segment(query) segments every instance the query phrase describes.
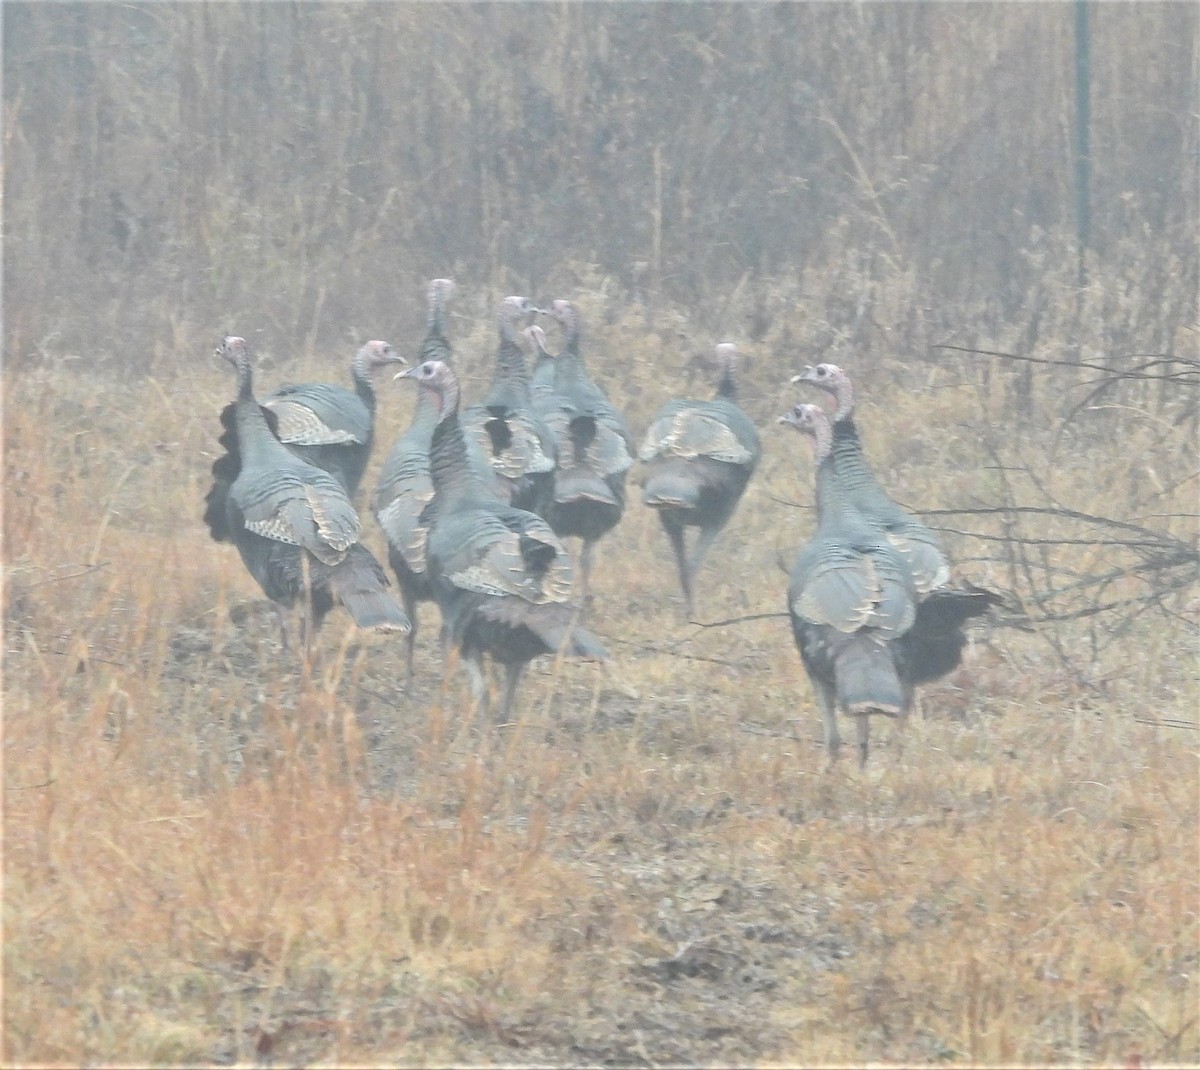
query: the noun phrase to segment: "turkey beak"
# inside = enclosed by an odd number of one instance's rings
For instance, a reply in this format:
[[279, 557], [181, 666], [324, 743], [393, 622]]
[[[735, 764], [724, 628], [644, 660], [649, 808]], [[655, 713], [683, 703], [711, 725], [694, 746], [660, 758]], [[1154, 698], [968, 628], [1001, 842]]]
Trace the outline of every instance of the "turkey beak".
[[413, 375], [419, 365], [414, 367], [408, 367], [394, 375], [392, 379], [396, 380], [413, 377]]
[[385, 363], [408, 365], [409, 363], [405, 357], [392, 348], [385, 355]]

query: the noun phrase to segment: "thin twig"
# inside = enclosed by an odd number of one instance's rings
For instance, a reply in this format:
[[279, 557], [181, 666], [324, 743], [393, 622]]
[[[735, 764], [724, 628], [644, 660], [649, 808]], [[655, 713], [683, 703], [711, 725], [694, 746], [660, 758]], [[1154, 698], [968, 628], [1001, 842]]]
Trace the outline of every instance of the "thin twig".
[[110, 562], [98, 562], [84, 566], [77, 571], [69, 574], [53, 576], [30, 583], [23, 583], [19, 586], [22, 591], [28, 591], [47, 584], [62, 582], [82, 577], [96, 571], [110, 567]]
[[[931, 348], [977, 355], [992, 356], [1005, 359], [1041, 365], [1077, 369], [1081, 368], [1098, 371], [1111, 375], [1118, 374], [1130, 379], [1171, 380], [1182, 380], [1185, 385], [1200, 385], [1200, 379], [1193, 379], [1193, 370], [1169, 376], [1138, 374], [1138, 369], [1124, 370], [1083, 361], [1068, 361], [1034, 357], [999, 351], [944, 344], [935, 344]], [[1142, 369], [1178, 363], [1195, 370], [1195, 374], [1200, 375], [1200, 362], [1177, 356], [1164, 356], [1147, 361], [1138, 367]]]
[[747, 615], [708, 622], [691, 621], [690, 624], [699, 628], [708, 628], [721, 627], [760, 620], [787, 618], [789, 613], [781, 612], [767, 612]]

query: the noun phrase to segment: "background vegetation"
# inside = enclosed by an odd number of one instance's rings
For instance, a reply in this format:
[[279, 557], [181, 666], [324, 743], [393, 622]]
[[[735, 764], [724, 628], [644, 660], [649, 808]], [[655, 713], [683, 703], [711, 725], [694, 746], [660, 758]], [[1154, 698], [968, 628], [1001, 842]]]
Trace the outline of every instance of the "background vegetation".
[[[5, 1062], [28, 1063], [665, 1062], [1197, 1062], [1197, 489], [1197, 9], [1183, 3], [1090, 7], [1091, 234], [1082, 251], [1076, 235], [1075, 8], [1064, 4], [11, 4], [4, 4]], [[280, 660], [274, 622], [231, 549], [210, 543], [198, 517], [230, 375], [207, 355], [222, 333], [244, 333], [261, 353], [260, 383], [341, 378], [356, 343], [382, 336], [409, 353], [420, 336], [423, 282], [441, 274], [461, 284], [452, 322], [470, 397], [489, 379], [495, 300], [511, 292], [580, 302], [590, 365], [639, 433], [667, 396], [708, 390], [712, 343], [731, 338], [745, 353], [745, 404], [764, 431], [764, 464], [700, 582], [700, 624], [683, 624], [665, 542], [635, 493], [622, 528], [603, 544], [595, 627], [615, 653], [611, 668], [546, 665], [527, 687], [518, 726], [480, 736], [465, 727], [464, 684], [423, 644], [415, 687], [405, 689], [398, 650], [329, 622], [311, 675]], [[1005, 590], [1011, 606], [901, 738], [884, 735], [869, 772], [825, 771], [815, 708], [782, 616], [784, 572], [812, 524], [809, 452], [772, 422], [795, 398], [788, 376], [821, 358], [845, 364], [859, 381], [867, 449], [884, 483], [942, 527], [961, 577]], [[407, 424], [411, 395], [386, 383], [379, 422], [384, 446]]]

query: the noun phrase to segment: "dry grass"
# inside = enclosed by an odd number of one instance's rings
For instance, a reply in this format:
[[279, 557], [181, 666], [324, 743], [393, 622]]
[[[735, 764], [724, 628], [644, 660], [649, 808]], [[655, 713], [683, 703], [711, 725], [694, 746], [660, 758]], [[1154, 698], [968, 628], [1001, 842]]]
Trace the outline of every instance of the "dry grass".
[[[1003, 630], [982, 637], [964, 670], [932, 693], [902, 738], [884, 731], [869, 771], [825, 770], [814, 706], [782, 616], [708, 628], [682, 624], [666, 543], [635, 495], [622, 528], [603, 544], [595, 628], [612, 645], [612, 668], [547, 664], [531, 674], [516, 727], [482, 736], [465, 730], [461, 675], [444, 680], [430, 640], [421, 644], [416, 688], [406, 693], [397, 649], [348, 634], [343, 614], [329, 618], [314, 674], [303, 679], [279, 659], [274, 621], [232, 550], [209, 543], [198, 519], [217, 412], [231, 388], [214, 363], [132, 384], [50, 363], [10, 384], [6, 410], [5, 1057], [6, 1064], [304, 1064], [1099, 1063], [1199, 1061], [1196, 733], [1141, 724], [1141, 719], [1196, 720], [1196, 645], [1160, 617], [1144, 616], [1082, 681], [1055, 659], [1041, 636]], [[769, 420], [785, 407], [778, 383], [800, 363], [777, 338], [748, 349], [747, 404], [764, 429], [766, 460], [700, 582], [700, 612], [707, 621], [781, 611], [785, 564], [808, 530], [808, 454]], [[954, 369], [877, 365], [878, 378], [913, 388], [863, 397], [871, 458], [904, 499], [943, 508], [991, 493], [979, 434], [958, 425], [1012, 412], [1004, 393]], [[672, 325], [633, 309], [610, 315], [600, 290], [580, 296], [595, 331], [592, 369], [612, 386], [638, 429], [685, 374]], [[1073, 504], [1121, 516], [1152, 441], [1099, 435], [1053, 478]], [[491, 327], [459, 314], [469, 392], [485, 375]], [[389, 383], [382, 402], [383, 444], [405, 423], [411, 399]], [[957, 540], [954, 551], [975, 580], [998, 578], [974, 542]], [[333, 362], [313, 357], [287, 375], [335, 378]], [[1194, 512], [1185, 485], [1158, 512]], [[1050, 415], [1032, 414], [1026, 447]]]

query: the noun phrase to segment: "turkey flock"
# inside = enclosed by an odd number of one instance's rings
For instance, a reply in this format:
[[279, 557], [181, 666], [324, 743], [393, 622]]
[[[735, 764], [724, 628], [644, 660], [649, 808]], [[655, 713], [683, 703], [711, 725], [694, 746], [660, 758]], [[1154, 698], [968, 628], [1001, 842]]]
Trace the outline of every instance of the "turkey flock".
[[[220, 414], [222, 454], [214, 462], [203, 516], [213, 540], [234, 544], [245, 566], [277, 610], [284, 652], [290, 651], [297, 608], [300, 655], [307, 659], [315, 632], [335, 605], [343, 606], [358, 628], [404, 636], [407, 677], [412, 683], [419, 603], [437, 604], [443, 660], [463, 662], [477, 710], [489, 713], [488, 661], [504, 669], [496, 721], [511, 721], [522, 674], [533, 659], [548, 654], [606, 661], [604, 643], [584, 625], [596, 544], [622, 520], [630, 470], [641, 461], [643, 503], [656, 511], [674, 557], [688, 620], [696, 619], [696, 581], [708, 551], [732, 517], [762, 455], [759, 433], [737, 400], [736, 345], [717, 345], [718, 382], [710, 399], [671, 399], [656, 412], [639, 447], [622, 416], [585, 369], [580, 311], [566, 299], [541, 309], [523, 296], [506, 297], [496, 313], [498, 335], [493, 383], [478, 403], [464, 404], [448, 331], [447, 308], [456, 291], [452, 280], [435, 278], [427, 287], [427, 331], [412, 365], [385, 341], [367, 341], [350, 362], [352, 388], [322, 383], [291, 384], [256, 397], [251, 351], [242, 337], [226, 336], [215, 350], [236, 372], [237, 396]], [[852, 382], [836, 364], [818, 364], [791, 379], [831, 400], [832, 412], [815, 403], [799, 403], [778, 419], [811, 440], [815, 461], [816, 529], [795, 560], [786, 595], [793, 637], [821, 708], [824, 742], [832, 761], [841, 747], [838, 710], [855, 720], [860, 765], [867, 761], [871, 715], [905, 718], [917, 687], [958, 667], [966, 643], [965, 624], [1002, 601], [993, 591], [950, 584], [950, 565], [933, 531], [893, 501], [871, 473], [855, 426]], [[401, 364], [394, 378], [417, 388], [413, 420], [387, 453], [371, 500], [400, 596], [395, 598], [385, 569], [363, 542], [363, 524], [354, 502], [373, 447], [377, 372]], [[540, 319], [554, 321], [561, 334], [558, 353], [551, 353]], [[581, 540], [577, 566], [563, 542]], [[698, 531], [689, 551], [687, 529]]]

